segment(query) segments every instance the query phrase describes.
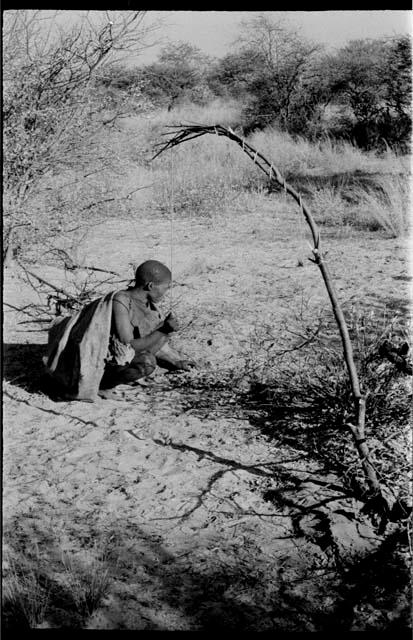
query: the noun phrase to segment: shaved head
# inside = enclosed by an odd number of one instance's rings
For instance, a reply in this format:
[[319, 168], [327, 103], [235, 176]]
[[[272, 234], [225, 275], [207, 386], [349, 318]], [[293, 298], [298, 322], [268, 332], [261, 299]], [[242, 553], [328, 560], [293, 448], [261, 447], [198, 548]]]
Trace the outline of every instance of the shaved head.
[[158, 284], [171, 281], [172, 275], [170, 270], [165, 265], [158, 261], [154, 260], [148, 260], [143, 263], [136, 269], [135, 276], [135, 282], [137, 287], [143, 287], [150, 282]]

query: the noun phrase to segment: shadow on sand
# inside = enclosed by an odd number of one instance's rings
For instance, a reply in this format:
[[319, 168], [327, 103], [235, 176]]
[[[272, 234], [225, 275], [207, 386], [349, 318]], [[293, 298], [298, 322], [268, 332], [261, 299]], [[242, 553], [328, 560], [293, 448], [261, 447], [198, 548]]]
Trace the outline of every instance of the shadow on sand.
[[41, 390], [41, 382], [44, 377], [44, 366], [41, 358], [46, 354], [46, 345], [38, 344], [19, 344], [9, 343], [3, 345], [3, 376], [6, 381], [21, 387], [31, 392], [35, 392]]
[[8, 382], [30, 393], [41, 393], [47, 395], [52, 401], [58, 401], [62, 399], [62, 389], [46, 374], [42, 358], [46, 355], [47, 347], [45, 344], [37, 344], [31, 343], [27, 344], [11, 343], [7, 343], [3, 345], [3, 379]]
[[[6, 589], [3, 593], [3, 629], [25, 629], [45, 624], [49, 627], [93, 628], [93, 614], [100, 611], [105, 621], [105, 629], [166, 630], [178, 629], [203, 630], [300, 631], [349, 630], [360, 615], [356, 608], [364, 605], [379, 618], [370, 625], [397, 631], [407, 631], [406, 614], [410, 607], [404, 590], [409, 581], [408, 569], [397, 551], [398, 541], [390, 539], [375, 553], [349, 567], [347, 578], [336, 576], [334, 582], [312, 575], [312, 588], [299, 588], [284, 578], [282, 568], [275, 563], [263, 572], [252, 551], [249, 563], [218, 563], [214, 554], [210, 554], [210, 562], [196, 563], [189, 552], [176, 557], [161, 545], [157, 536], [152, 536], [124, 517], [109, 531], [106, 540], [95, 540], [90, 550], [92, 560], [90, 564], [71, 554], [62, 563], [62, 550], [58, 540], [50, 533], [39, 532], [34, 522], [25, 521], [23, 539], [20, 527], [7, 540], [12, 561], [4, 575], [5, 585], [13, 578], [10, 568], [23, 590]], [[28, 539], [42, 543], [42, 559], [36, 554], [32, 545], [23, 552]], [[226, 542], [222, 541], [222, 553], [225, 553]], [[34, 592], [38, 602], [32, 601]]]

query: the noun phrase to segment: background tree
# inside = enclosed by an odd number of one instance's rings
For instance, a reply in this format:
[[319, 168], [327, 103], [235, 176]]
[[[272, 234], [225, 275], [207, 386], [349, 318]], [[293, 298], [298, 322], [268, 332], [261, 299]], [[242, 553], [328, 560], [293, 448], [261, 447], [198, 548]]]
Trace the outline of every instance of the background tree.
[[207, 69], [211, 62], [209, 57], [202, 53], [200, 49], [186, 42], [178, 42], [166, 45], [161, 51], [155, 63], [147, 65], [142, 68], [140, 77], [145, 94], [156, 104], [160, 106], [166, 106], [169, 110], [179, 102], [190, 101], [197, 103], [206, 103], [212, 96], [206, 81]]
[[251, 100], [245, 112], [247, 129], [262, 128], [270, 124], [275, 124], [288, 131], [297, 132], [297, 123], [301, 120], [297, 116], [297, 109], [309, 109], [312, 102], [306, 94], [309, 81], [314, 74], [313, 61], [322, 48], [305, 40], [298, 31], [289, 28], [282, 22], [263, 14], [259, 16], [241, 23], [241, 32], [236, 44], [236, 52], [243, 57], [248, 56], [254, 67], [248, 82], [248, 90], [251, 95]]
[[[398, 37], [393, 39], [360, 40], [352, 41], [336, 53], [325, 58], [323, 65], [332, 101], [343, 110], [349, 113], [346, 130], [342, 127], [343, 131], [361, 147], [367, 149], [384, 149], [386, 144], [395, 145], [406, 152], [411, 129], [411, 52], [410, 37]], [[341, 133], [339, 125], [337, 133]]]
[[385, 149], [387, 145], [394, 146], [403, 152], [408, 151], [411, 129], [411, 44], [409, 36], [381, 39], [352, 41], [335, 53], [324, 53], [323, 48], [304, 39], [298, 31], [263, 14], [241, 23], [240, 35], [234, 44], [234, 51], [213, 64], [208, 76], [208, 83], [214, 94], [236, 98], [244, 103], [243, 122], [245, 133], [272, 125], [290, 133], [315, 138], [325, 135], [348, 138], [364, 149]]
[[212, 63], [208, 71], [208, 75], [207, 82], [212, 92], [216, 95], [224, 98], [228, 97], [243, 100], [248, 99], [248, 89], [256, 72], [258, 60], [255, 51], [251, 51], [247, 48], [244, 48], [236, 53], [230, 53]]

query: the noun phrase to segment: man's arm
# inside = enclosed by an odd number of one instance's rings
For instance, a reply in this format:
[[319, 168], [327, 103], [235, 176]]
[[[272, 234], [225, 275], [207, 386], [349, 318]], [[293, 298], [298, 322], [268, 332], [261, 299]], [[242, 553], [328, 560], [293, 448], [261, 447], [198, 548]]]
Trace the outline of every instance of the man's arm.
[[166, 369], [170, 371], [188, 370], [194, 367], [197, 368], [196, 363], [186, 358], [181, 355], [167, 343], [165, 343], [156, 354], [157, 364], [161, 367]]
[[134, 338], [133, 327], [130, 320], [129, 313], [129, 297], [121, 292], [114, 296], [113, 301], [113, 313], [114, 325], [117, 336], [120, 341], [125, 344], [129, 344], [138, 352], [146, 350], [155, 354], [161, 347], [167, 343], [168, 339], [166, 334], [160, 330], [164, 323], [160, 323], [149, 335], [142, 338]]

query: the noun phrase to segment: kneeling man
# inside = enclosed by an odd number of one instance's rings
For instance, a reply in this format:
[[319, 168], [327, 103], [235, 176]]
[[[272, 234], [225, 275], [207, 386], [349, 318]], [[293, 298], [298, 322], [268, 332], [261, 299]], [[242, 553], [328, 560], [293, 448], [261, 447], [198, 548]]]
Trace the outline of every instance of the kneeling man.
[[[100, 386], [101, 390], [109, 389], [119, 384], [129, 384], [152, 373], [157, 365], [170, 370], [186, 370], [193, 366], [192, 362], [181, 357], [169, 344], [169, 334], [178, 330], [177, 320], [170, 312], [163, 321], [156, 305], [171, 287], [171, 272], [166, 266], [156, 260], [147, 260], [136, 269], [134, 286], [116, 293], [113, 298], [109, 351], [104, 373]], [[129, 361], [125, 364], [121, 364], [123, 358]]]
[[163, 321], [156, 305], [171, 286], [171, 272], [166, 266], [156, 260], [149, 260], [140, 265], [136, 271], [134, 285], [125, 290], [110, 293], [86, 305], [74, 315], [55, 319], [49, 330], [48, 351], [44, 361], [47, 373], [59, 387], [58, 395], [67, 399], [93, 401], [99, 396], [111, 397], [110, 389], [120, 384], [131, 384], [152, 373], [157, 365], [170, 370], [187, 370], [195, 364], [183, 358], [169, 345], [169, 335], [178, 329], [177, 319], [170, 312]]

